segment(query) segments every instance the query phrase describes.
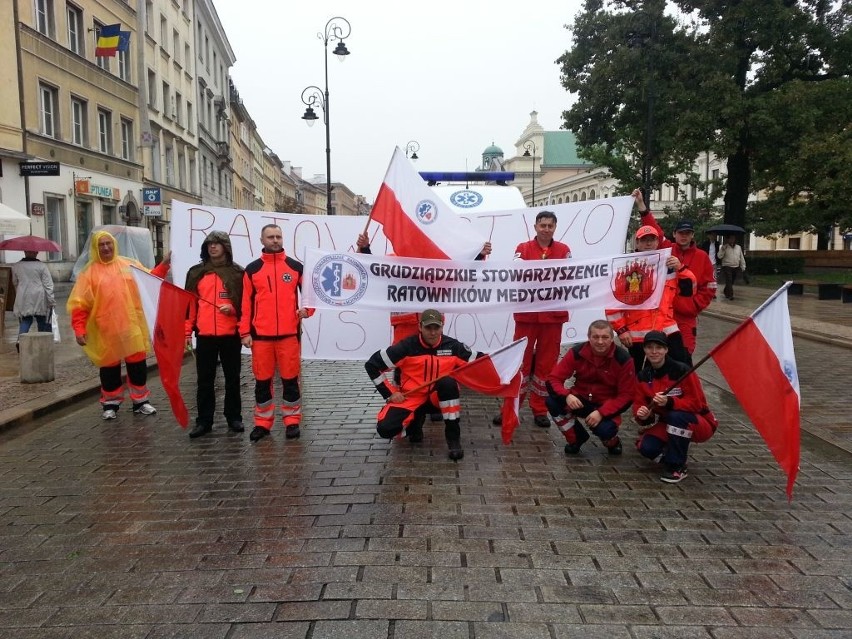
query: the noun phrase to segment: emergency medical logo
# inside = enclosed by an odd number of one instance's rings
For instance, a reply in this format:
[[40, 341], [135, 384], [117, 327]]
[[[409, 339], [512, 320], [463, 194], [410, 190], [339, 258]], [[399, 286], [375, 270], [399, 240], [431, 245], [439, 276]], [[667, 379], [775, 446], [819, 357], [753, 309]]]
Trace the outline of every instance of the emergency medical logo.
[[284, 275], [283, 273], [282, 279], [284, 282], [289, 283], [292, 281], [292, 277], [290, 273], [285, 273]]
[[480, 205], [483, 201], [483, 196], [479, 193], [472, 190], [467, 189], [453, 192], [449, 200], [456, 206], [463, 208], [473, 208]]
[[331, 254], [325, 256], [318, 261], [312, 272], [312, 286], [315, 293], [325, 303], [336, 306], [348, 306], [353, 304], [363, 297], [367, 289], [368, 273], [365, 267], [357, 260], [346, 254]]
[[639, 257], [627, 256], [613, 260], [611, 286], [614, 297], [624, 304], [632, 306], [640, 305], [650, 298], [654, 292], [656, 284], [656, 275], [660, 258], [658, 254]]
[[430, 200], [422, 200], [416, 205], [415, 210], [416, 215], [419, 222], [427, 225], [432, 223], [437, 219], [438, 213], [438, 209], [435, 203]]

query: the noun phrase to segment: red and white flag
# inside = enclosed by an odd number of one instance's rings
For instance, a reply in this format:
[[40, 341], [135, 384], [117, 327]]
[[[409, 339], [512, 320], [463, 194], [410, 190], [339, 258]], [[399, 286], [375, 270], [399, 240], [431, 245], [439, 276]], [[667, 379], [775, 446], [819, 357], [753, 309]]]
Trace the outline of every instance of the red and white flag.
[[787, 497], [792, 500], [792, 490], [799, 467], [800, 451], [800, 393], [787, 300], [787, 289], [791, 283], [787, 282], [722, 342], [710, 351], [709, 355], [713, 358], [743, 409], [764, 439], [773, 455], [787, 475]]
[[449, 376], [470, 388], [481, 393], [504, 398], [502, 410], [502, 439], [505, 444], [510, 444], [513, 432], [519, 424], [518, 411], [518, 398], [520, 391], [522, 375], [520, 370], [527, 341], [526, 336], [488, 355], [479, 358], [453, 371]]
[[473, 229], [469, 223], [462, 219], [428, 187], [401, 150], [397, 147], [372, 209], [371, 219], [382, 224], [384, 234], [393, 245], [394, 254], [398, 256], [434, 259], [472, 260], [481, 252], [486, 239]]
[[184, 324], [190, 306], [197, 298], [189, 292], [134, 266], [132, 271], [140, 296], [163, 387], [168, 397], [174, 414], [179, 424], [185, 428], [188, 424], [188, 412], [179, 387], [180, 375], [186, 341], [184, 329]]

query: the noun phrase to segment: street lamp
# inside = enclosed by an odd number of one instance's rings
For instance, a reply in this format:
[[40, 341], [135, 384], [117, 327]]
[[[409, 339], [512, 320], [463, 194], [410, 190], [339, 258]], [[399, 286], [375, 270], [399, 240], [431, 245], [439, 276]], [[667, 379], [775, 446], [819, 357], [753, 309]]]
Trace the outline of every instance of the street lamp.
[[419, 158], [416, 152], [420, 150], [420, 146], [418, 142], [414, 140], [412, 140], [407, 143], [405, 152], [408, 159], [410, 157], [411, 161], [415, 161], [419, 159]]
[[346, 46], [344, 40], [351, 34], [351, 25], [344, 17], [333, 17], [326, 23], [324, 32], [318, 33], [317, 37], [324, 42], [324, 76], [325, 80], [324, 91], [313, 85], [306, 87], [302, 93], [302, 101], [307, 107], [302, 118], [310, 127], [318, 118], [314, 106], [323, 110], [323, 120], [326, 131], [326, 173], [327, 215], [333, 215], [331, 193], [331, 161], [330, 138], [329, 94], [328, 83], [328, 43], [334, 41], [338, 41], [333, 53], [342, 62], [350, 53]]
[[528, 140], [523, 145], [524, 151], [523, 157], [532, 157], [532, 195], [531, 206], [535, 206], [535, 160], [537, 148], [533, 140]]

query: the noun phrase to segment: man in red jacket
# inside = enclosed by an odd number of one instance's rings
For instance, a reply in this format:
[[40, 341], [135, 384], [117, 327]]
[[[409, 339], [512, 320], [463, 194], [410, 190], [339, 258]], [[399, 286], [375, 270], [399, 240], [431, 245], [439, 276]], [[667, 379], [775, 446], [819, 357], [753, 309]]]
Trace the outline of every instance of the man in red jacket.
[[255, 427], [249, 436], [254, 443], [269, 434], [274, 423], [275, 407], [273, 399], [273, 377], [277, 369], [283, 384], [283, 401], [281, 406], [286, 438], [291, 439], [300, 437], [301, 405], [300, 382], [300, 321], [313, 314], [313, 309], [299, 307], [303, 267], [302, 263], [286, 255], [283, 248], [283, 236], [280, 226], [270, 224], [263, 227], [261, 234], [262, 256], [245, 267], [239, 330], [242, 345], [252, 350], [252, 367], [256, 382], [255, 391], [256, 406], [254, 413]]
[[241, 306], [244, 268], [234, 263], [230, 238], [225, 231], [211, 231], [201, 245], [201, 263], [191, 267], [187, 274], [185, 289], [197, 295], [198, 299], [191, 307], [185, 325], [187, 344], [191, 344], [191, 337], [194, 331], [196, 338], [195, 356], [197, 375], [197, 402], [198, 414], [195, 425], [189, 434], [189, 438], [197, 438], [212, 431], [216, 402], [215, 382], [217, 362], [221, 362], [225, 382], [224, 415], [230, 432], [243, 432], [240, 391], [241, 343], [238, 327]]
[[[621, 455], [622, 446], [618, 433], [622, 413], [629, 408], [635, 395], [635, 370], [632, 358], [627, 350], [615, 344], [612, 330], [607, 320], [596, 320], [590, 324], [588, 331], [588, 341], [572, 346], [553, 369], [546, 382], [549, 395], [546, 401], [550, 414], [566, 440], [565, 453], [571, 455], [577, 454], [582, 446], [589, 438], [589, 433], [577, 418], [583, 418], [584, 422], [602, 442], [611, 455]], [[567, 388], [564, 382], [572, 378], [573, 382]]]
[[678, 222], [674, 230], [674, 243], [665, 238], [662, 230], [651, 211], [646, 208], [640, 191], [637, 189], [632, 193], [641, 216], [642, 224], [656, 228], [661, 238], [659, 249], [671, 247], [673, 256], [678, 258], [683, 266], [695, 276], [696, 285], [690, 296], [680, 289], [674, 299], [674, 316], [681, 334], [684, 346], [691, 355], [695, 351], [697, 332], [697, 316], [716, 298], [717, 284], [714, 267], [707, 253], [694, 243], [694, 227], [691, 221], [685, 219]]
[[[551, 426], [545, 399], [548, 395], [545, 382], [558, 359], [563, 325], [568, 319], [569, 315], [567, 311], [514, 313], [515, 328], [513, 340], [517, 340], [524, 336], [528, 339], [521, 368], [523, 377], [519, 406], [523, 405], [525, 399], [529, 394], [529, 403], [536, 425], [545, 428]], [[557, 217], [552, 211], [541, 211], [536, 215], [534, 228], [536, 237], [518, 245], [513, 259], [528, 260], [567, 259], [572, 256], [569, 246], [553, 239], [557, 225]], [[502, 422], [499, 414], [491, 420], [496, 426]]]
[[687, 477], [687, 457], [690, 444], [707, 441], [715, 432], [718, 422], [709, 408], [698, 376], [686, 365], [668, 357], [668, 338], [662, 331], [652, 331], [645, 335], [644, 348], [648, 364], [639, 374], [633, 409], [634, 418], [639, 426], [640, 437], [636, 443], [641, 456], [664, 463], [664, 471], [660, 479], [667, 483], [678, 483]]

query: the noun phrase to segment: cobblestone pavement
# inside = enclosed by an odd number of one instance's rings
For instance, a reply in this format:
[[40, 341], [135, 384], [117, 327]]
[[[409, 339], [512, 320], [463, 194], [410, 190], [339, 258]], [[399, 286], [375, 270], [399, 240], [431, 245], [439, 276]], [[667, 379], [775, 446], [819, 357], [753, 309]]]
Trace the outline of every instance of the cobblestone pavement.
[[[528, 411], [511, 447], [500, 444], [499, 428], [490, 424], [497, 400], [466, 394], [463, 398], [463, 461], [448, 461], [441, 426], [427, 424], [424, 443], [386, 442], [374, 435], [374, 416], [380, 405], [359, 362], [307, 362], [304, 375], [305, 417], [301, 440], [286, 441], [279, 425], [272, 436], [252, 446], [245, 435], [228, 434], [220, 420], [211, 435], [192, 441], [173, 423], [157, 381], [152, 386], [161, 414], [147, 419], [121, 411], [116, 422], [102, 423], [95, 397], [0, 436], [0, 636], [17, 637], [393, 638], [830, 639], [852, 636], [852, 455], [805, 435], [801, 469], [792, 504], [784, 496], [784, 477], [728, 392], [710, 384], [706, 390], [723, 426], [711, 441], [691, 448], [690, 477], [678, 486], [659, 482], [659, 468], [639, 458], [628, 445], [622, 457], [610, 458], [591, 440], [577, 458], [565, 458], [558, 431], [531, 426]], [[835, 422], [849, 413], [848, 375], [841, 378], [849, 354], [826, 344], [808, 361], [805, 420]], [[702, 323], [702, 343], [709, 343], [733, 325], [709, 318]], [[245, 370], [243, 394], [247, 417], [253, 384]], [[187, 369], [183, 390], [192, 398], [194, 372]]]

